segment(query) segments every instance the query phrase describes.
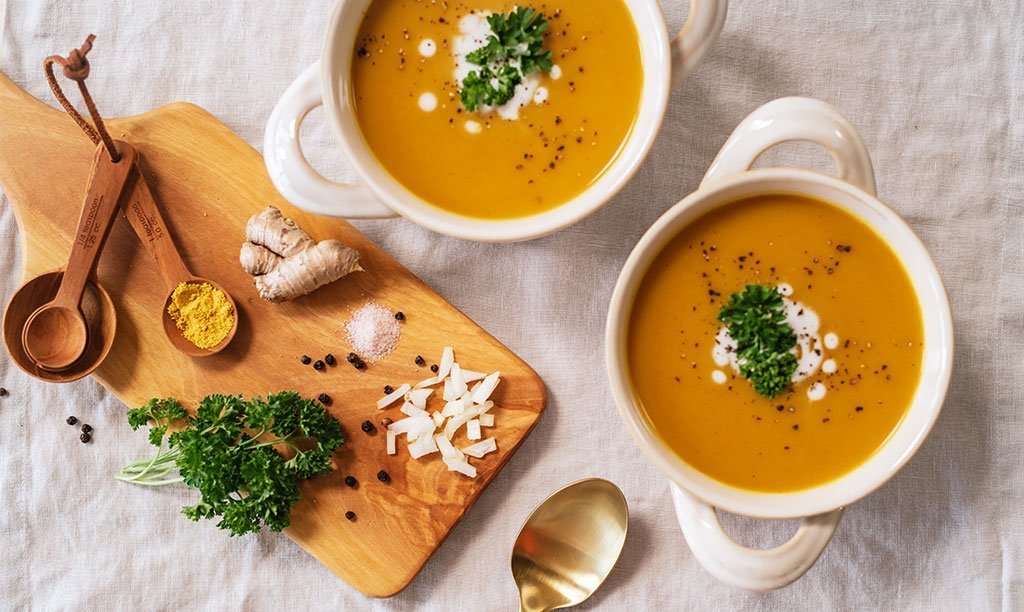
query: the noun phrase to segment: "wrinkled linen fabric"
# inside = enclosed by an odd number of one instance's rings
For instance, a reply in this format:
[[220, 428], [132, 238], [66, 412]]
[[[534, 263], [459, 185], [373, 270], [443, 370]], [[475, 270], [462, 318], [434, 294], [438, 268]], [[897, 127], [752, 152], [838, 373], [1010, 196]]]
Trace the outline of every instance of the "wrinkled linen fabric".
[[[671, 99], [661, 136], [640, 173], [612, 203], [575, 226], [540, 240], [508, 245], [476, 244], [435, 235], [403, 220], [358, 223], [358, 228], [535, 367], [550, 390], [550, 404], [537, 428], [409, 588], [390, 600], [371, 600], [350, 587], [284, 536], [268, 533], [232, 540], [209, 523], [193, 524], [178, 512], [193, 496], [182, 488], [149, 489], [125, 485], [110, 477], [121, 464], [149, 452], [142, 434], [129, 431], [124, 405], [90, 379], [59, 387], [36, 382], [0, 356], [0, 382], [11, 394], [0, 399], [0, 607], [7, 609], [224, 609], [514, 610], [517, 595], [507, 566], [511, 543], [528, 512], [554, 489], [583, 476], [607, 477], [623, 488], [631, 510], [630, 534], [620, 562], [600, 591], [579, 609], [692, 610], [776, 609], [1009, 610], [1024, 608], [1024, 371], [1020, 354], [1024, 339], [1024, 6], [1019, 0], [994, 2], [951, 0], [840, 2], [775, 0], [733, 3], [722, 37], [700, 69]], [[759, 104], [786, 95], [807, 95], [833, 103], [858, 127], [873, 156], [880, 196], [908, 220], [932, 252], [949, 290], [956, 324], [956, 369], [948, 400], [928, 441], [895, 479], [848, 510], [831, 544], [815, 567], [790, 588], [759, 595], [719, 584], [695, 562], [675, 522], [667, 481], [643, 457], [621, 425], [604, 373], [603, 326], [612, 287], [628, 252], [655, 219], [698, 185], [703, 173], [734, 126]], [[1, 0], [0, 67], [18, 84], [52, 105], [40, 66], [45, 56], [77, 47], [88, 32], [98, 35], [89, 83], [100, 109], [110, 117], [139, 113], [179, 99], [201, 104], [259, 149], [265, 120], [285, 87], [317, 57], [332, 1], [254, 0]], [[20, 236], [8, 201], [0, 198], [0, 300], [6, 303], [21, 278]], [[336, 178], [352, 178], [318, 110], [303, 131], [308, 154], [325, 173]], [[796, 525], [727, 518], [726, 527], [742, 543], [763, 546], [784, 542]], [[769, 153], [761, 163], [829, 168], [828, 156], [808, 145], [787, 145]], [[95, 427], [94, 442], [84, 446], [63, 419], [71, 413]], [[664, 9], [673, 30], [685, 17], [685, 3], [666, 0]]]

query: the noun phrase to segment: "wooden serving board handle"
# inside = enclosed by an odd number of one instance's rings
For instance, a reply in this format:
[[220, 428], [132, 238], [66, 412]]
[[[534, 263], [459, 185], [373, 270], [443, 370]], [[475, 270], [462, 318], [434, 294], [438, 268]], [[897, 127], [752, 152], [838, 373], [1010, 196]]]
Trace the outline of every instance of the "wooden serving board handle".
[[[200, 360], [181, 355], [168, 346], [159, 320], [167, 293], [163, 276], [125, 223], [115, 223], [96, 273], [117, 304], [117, 334], [108, 357], [92, 376], [129, 405], [140, 405], [152, 397], [175, 397], [190, 406], [209, 393], [239, 393], [251, 397], [290, 388], [310, 397], [326, 392], [334, 399], [329, 408], [348, 433], [346, 446], [335, 455], [336, 471], [304, 483], [287, 535], [354, 587], [371, 596], [390, 596], [409, 584], [534, 427], [547, 402], [544, 384], [531, 368], [345, 221], [306, 214], [290, 205], [272, 188], [260, 154], [204, 109], [177, 102], [142, 115], [106, 121], [113, 137], [129, 142], [137, 149], [152, 196], [161, 204], [165, 233], [177, 236], [179, 253], [199, 277], [214, 278], [235, 298], [239, 315], [238, 333], [226, 350]], [[71, 244], [94, 147], [69, 117], [29, 96], [0, 72], [0, 185], [10, 200], [21, 230], [26, 277], [59, 267]], [[415, 462], [404, 451], [388, 457], [383, 434], [363, 434], [361, 421], [401, 417], [396, 408], [378, 412], [375, 406], [384, 386], [419, 381], [430, 371], [413, 363], [418, 354], [436, 361], [445, 345], [454, 347], [459, 363], [472, 370], [502, 371], [502, 383], [494, 393], [496, 426], [486, 432], [497, 441], [498, 451], [476, 462], [479, 475], [473, 480], [448, 472], [439, 457]], [[268, 205], [277, 206], [318, 240], [335, 238], [360, 252], [361, 271], [294, 301], [275, 305], [261, 300], [238, 260], [248, 218]], [[320, 373], [300, 363], [300, 355], [346, 354], [350, 349], [341, 329], [352, 312], [369, 300], [407, 315], [398, 347], [387, 358], [359, 372], [340, 359], [338, 365]], [[358, 489], [343, 485], [347, 474], [359, 479]], [[387, 469], [391, 482], [378, 482], [376, 472]], [[138, 453], [145, 452], [145, 436], [140, 433]], [[344, 517], [349, 509], [359, 517], [354, 523]]]

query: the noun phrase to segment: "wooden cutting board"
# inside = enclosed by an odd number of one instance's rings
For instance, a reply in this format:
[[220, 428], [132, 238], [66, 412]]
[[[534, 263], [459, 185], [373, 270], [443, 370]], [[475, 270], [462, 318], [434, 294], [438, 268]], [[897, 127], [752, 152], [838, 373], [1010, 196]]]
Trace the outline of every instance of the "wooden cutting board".
[[[188, 265], [196, 274], [220, 282], [237, 300], [240, 313], [238, 335], [223, 353], [201, 359], [186, 358], [171, 348], [159, 323], [166, 290], [155, 263], [149, 259], [123, 217], [116, 221], [96, 274], [112, 296], [117, 308], [117, 334], [109, 356], [92, 376], [131, 407], [151, 398], [173, 396], [190, 405], [209, 393], [256, 395], [292, 388], [309, 397], [325, 391], [334, 399], [330, 409], [344, 425], [349, 442], [336, 455], [337, 468], [331, 475], [306, 482], [286, 534], [353, 587], [372, 597], [388, 597], [407, 586], [534, 427], [546, 404], [546, 388], [536, 373], [524, 362], [346, 222], [306, 214], [283, 201], [267, 177], [261, 155], [208, 112], [192, 104], [174, 103], [135, 117], [109, 120], [111, 134], [136, 146], [143, 169]], [[11, 201], [20, 227], [25, 257], [24, 279], [62, 266], [69, 250], [95, 147], [66, 114], [31, 97], [0, 72], [0, 185]], [[367, 435], [359, 429], [363, 419], [402, 418], [395, 408], [379, 412], [375, 406], [385, 384], [415, 383], [431, 373], [413, 362], [418, 354], [436, 363], [444, 346], [453, 346], [458, 361], [467, 369], [502, 371], [502, 383], [494, 394], [496, 427], [485, 432], [496, 438], [499, 451], [475, 462], [480, 473], [475, 481], [447, 471], [439, 457], [414, 462], [401, 447], [397, 456], [386, 456], [383, 434]], [[262, 301], [237, 260], [247, 218], [270, 204], [277, 206], [318, 239], [335, 238], [360, 251], [364, 273], [357, 273], [292, 303], [272, 304]], [[340, 330], [351, 312], [370, 299], [407, 315], [398, 347], [388, 358], [359, 373], [344, 361], [350, 349]], [[303, 353], [319, 359], [329, 352], [339, 356], [339, 363], [322, 374], [299, 362]], [[389, 471], [393, 481], [384, 485], [374, 477], [380, 468]], [[342, 481], [350, 473], [360, 481], [357, 489], [347, 488]], [[355, 523], [344, 519], [348, 509], [358, 514]], [[145, 452], [145, 433], [139, 432], [139, 450]]]

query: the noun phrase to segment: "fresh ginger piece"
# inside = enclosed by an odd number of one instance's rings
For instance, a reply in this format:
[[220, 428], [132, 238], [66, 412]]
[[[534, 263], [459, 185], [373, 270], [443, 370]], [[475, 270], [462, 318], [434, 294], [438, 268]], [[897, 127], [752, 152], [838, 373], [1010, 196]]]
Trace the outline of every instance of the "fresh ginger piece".
[[242, 245], [239, 259], [243, 269], [255, 277], [255, 284], [261, 298], [274, 302], [286, 301], [307, 294], [352, 272], [361, 270], [358, 252], [335, 240], [325, 240], [317, 243], [292, 219], [283, 216], [279, 209], [271, 206], [250, 218], [246, 227], [247, 242]]

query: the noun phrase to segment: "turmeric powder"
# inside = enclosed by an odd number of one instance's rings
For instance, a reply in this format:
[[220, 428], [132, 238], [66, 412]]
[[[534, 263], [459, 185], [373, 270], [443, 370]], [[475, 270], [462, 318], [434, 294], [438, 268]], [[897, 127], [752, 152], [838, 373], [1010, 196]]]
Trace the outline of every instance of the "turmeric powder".
[[185, 338], [199, 348], [210, 349], [220, 344], [233, 328], [235, 316], [231, 303], [223, 291], [207, 283], [181, 282], [173, 291], [168, 309], [168, 313]]

